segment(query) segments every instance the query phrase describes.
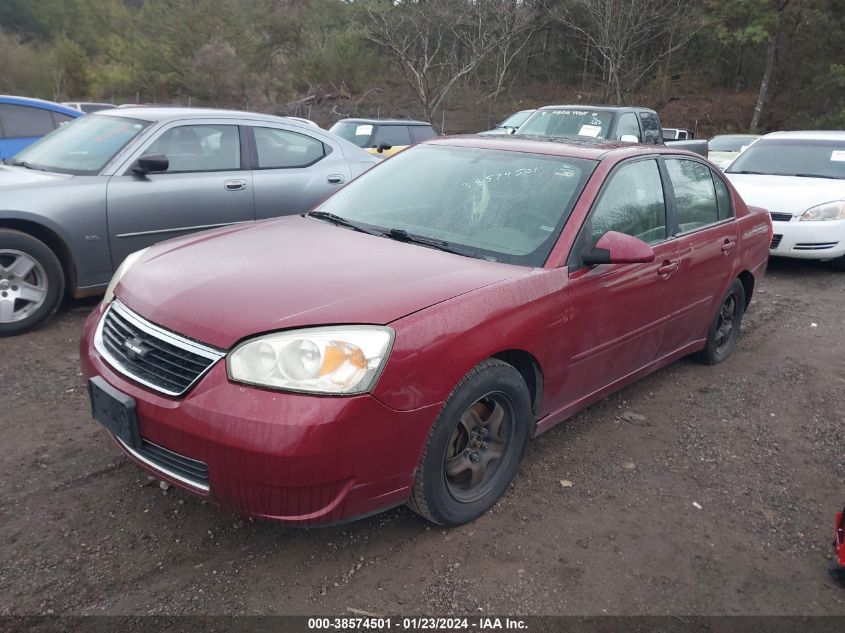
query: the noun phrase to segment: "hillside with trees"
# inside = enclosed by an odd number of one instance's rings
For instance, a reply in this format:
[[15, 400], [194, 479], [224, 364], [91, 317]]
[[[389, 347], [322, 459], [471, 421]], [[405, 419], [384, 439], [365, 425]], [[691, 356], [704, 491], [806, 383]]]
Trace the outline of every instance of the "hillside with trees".
[[657, 108], [667, 125], [695, 128], [703, 136], [726, 131], [845, 127], [845, 2], [839, 0], [297, 0], [0, 0], [0, 93], [37, 96], [49, 99], [220, 106], [306, 116], [326, 125], [343, 116], [410, 116], [431, 120], [442, 132], [453, 133], [484, 129], [514, 110], [558, 102], [643, 104]]

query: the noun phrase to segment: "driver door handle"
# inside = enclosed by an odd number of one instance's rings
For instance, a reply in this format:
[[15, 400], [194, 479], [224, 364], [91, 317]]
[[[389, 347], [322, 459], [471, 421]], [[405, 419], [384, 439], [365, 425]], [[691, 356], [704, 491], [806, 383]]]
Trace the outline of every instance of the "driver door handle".
[[726, 239], [724, 243], [721, 247], [721, 251], [725, 254], [729, 254], [732, 249], [736, 246], [736, 242]]
[[330, 184], [339, 184], [343, 183], [344, 179], [342, 175], [338, 174], [333, 174], [328, 176], [327, 177], [327, 182]]
[[230, 179], [232, 180], [227, 180], [223, 183], [225, 190], [230, 191], [238, 191], [246, 189], [247, 184], [246, 180], [240, 179]]
[[677, 269], [679, 265], [677, 261], [673, 261], [665, 260], [661, 266], [657, 270], [657, 274], [663, 278], [667, 278]]

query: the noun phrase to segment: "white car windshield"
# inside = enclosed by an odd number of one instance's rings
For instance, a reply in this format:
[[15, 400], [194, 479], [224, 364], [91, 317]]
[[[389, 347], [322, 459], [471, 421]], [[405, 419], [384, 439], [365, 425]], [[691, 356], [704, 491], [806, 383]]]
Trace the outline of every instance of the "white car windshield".
[[764, 138], [756, 142], [737, 157], [725, 173], [746, 174], [756, 174], [809, 177], [835, 179], [845, 179], [845, 141], [829, 140], [817, 140], [776, 138], [768, 139]]
[[527, 153], [441, 145], [420, 145], [399, 154], [355, 180], [316, 209], [314, 214], [338, 223], [342, 220], [365, 230], [403, 241], [420, 242], [419, 238], [436, 242], [427, 245], [489, 260], [533, 266], [543, 265], [595, 165], [595, 161]]
[[112, 159], [121, 150], [144, 129], [149, 126], [149, 122], [126, 118], [109, 116], [86, 115], [60, 127], [20, 152], [10, 160], [10, 164], [24, 166], [32, 169], [78, 175], [97, 175]]

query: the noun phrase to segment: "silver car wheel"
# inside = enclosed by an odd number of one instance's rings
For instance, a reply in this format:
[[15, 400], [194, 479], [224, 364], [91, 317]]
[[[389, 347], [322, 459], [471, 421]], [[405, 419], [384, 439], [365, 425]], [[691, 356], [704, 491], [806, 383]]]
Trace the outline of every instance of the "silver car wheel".
[[0, 249], [0, 323], [11, 323], [20, 321], [27, 318], [42, 306], [48, 294], [48, 283], [46, 271], [40, 263], [30, 255], [21, 251], [10, 249]]

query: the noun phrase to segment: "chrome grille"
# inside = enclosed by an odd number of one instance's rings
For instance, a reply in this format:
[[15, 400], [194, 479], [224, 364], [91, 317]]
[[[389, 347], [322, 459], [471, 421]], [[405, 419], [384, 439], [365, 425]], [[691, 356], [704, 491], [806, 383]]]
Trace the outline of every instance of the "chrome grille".
[[790, 213], [772, 212], [770, 214], [772, 221], [786, 222], [790, 222], [793, 216]]
[[175, 396], [184, 394], [218, 360], [223, 357], [224, 352], [206, 346], [163, 329], [137, 315], [116, 299], [109, 307], [100, 322], [95, 339], [95, 348], [116, 370], [142, 384], [165, 394]]
[[179, 481], [205, 491], [209, 490], [208, 468], [205, 463], [174, 452], [142, 438], [140, 447], [133, 449], [118, 438], [116, 438], [126, 451], [144, 464], [169, 476]]

